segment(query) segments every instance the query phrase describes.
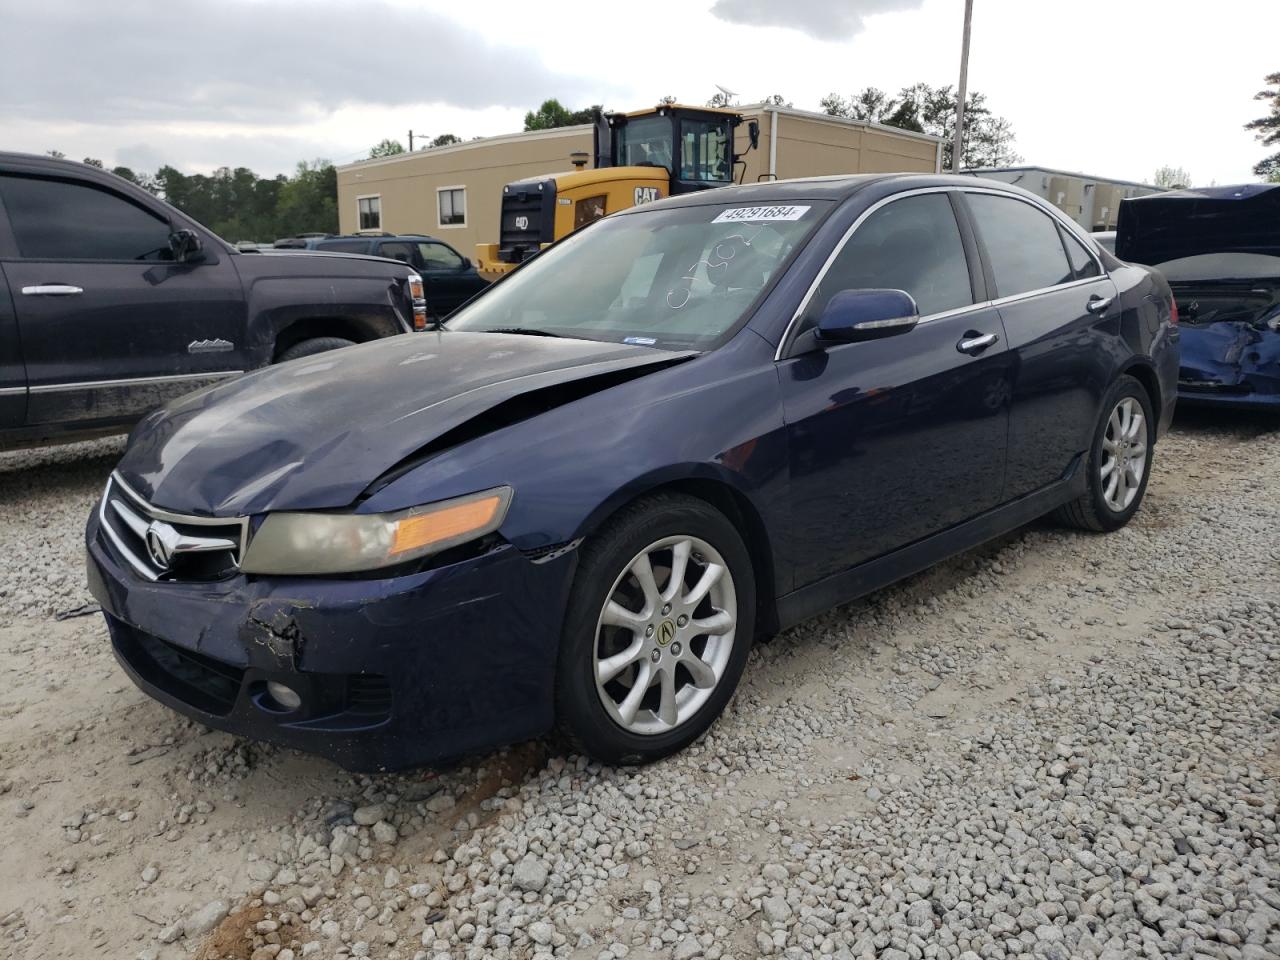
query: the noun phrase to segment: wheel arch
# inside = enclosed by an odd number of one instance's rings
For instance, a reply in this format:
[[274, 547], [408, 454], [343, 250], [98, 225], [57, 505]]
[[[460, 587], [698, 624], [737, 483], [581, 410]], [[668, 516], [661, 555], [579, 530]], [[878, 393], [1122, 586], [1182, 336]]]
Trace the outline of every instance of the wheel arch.
[[354, 317], [340, 315], [300, 317], [281, 326], [275, 333], [270, 356], [273, 361], [291, 347], [305, 340], [321, 337], [338, 337], [360, 343], [379, 338], [382, 334], [368, 324]]
[[678, 493], [703, 501], [725, 515], [741, 533], [751, 560], [756, 583], [756, 638], [770, 637], [778, 631], [777, 578], [772, 543], [762, 516], [750, 497], [730, 480], [705, 466], [683, 474], [666, 472], [627, 486], [600, 504], [581, 525], [578, 537], [590, 536], [618, 513], [638, 501], [663, 493]]
[[1119, 375], [1128, 375], [1134, 377], [1143, 387], [1147, 394], [1152, 407], [1153, 419], [1156, 424], [1160, 423], [1162, 412], [1162, 397], [1159, 377], [1151, 361], [1145, 358], [1138, 357], [1132, 359], [1119, 371]]

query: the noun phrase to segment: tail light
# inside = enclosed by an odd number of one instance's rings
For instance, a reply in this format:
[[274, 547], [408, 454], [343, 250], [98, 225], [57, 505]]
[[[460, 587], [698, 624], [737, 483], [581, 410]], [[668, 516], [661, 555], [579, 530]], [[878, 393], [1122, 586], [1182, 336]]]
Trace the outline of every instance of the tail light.
[[1176, 298], [1170, 297], [1170, 325], [1178, 325], [1179, 321], [1179, 316]]
[[428, 324], [424, 285], [421, 275], [410, 274], [408, 281], [408, 286], [412, 302], [413, 320], [413, 330], [422, 331], [426, 329]]

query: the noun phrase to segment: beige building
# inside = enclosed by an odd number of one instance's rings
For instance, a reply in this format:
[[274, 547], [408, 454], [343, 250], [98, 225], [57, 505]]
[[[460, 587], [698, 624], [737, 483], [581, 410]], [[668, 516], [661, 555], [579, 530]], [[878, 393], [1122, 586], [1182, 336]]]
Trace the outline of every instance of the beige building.
[[[592, 151], [592, 126], [584, 125], [483, 138], [449, 146], [351, 163], [337, 168], [340, 229], [344, 233], [372, 230], [436, 235], [469, 257], [477, 243], [498, 240], [502, 186], [522, 178], [573, 170], [570, 153]], [[755, 105], [738, 108], [745, 118], [760, 123], [759, 149], [747, 152], [743, 183], [762, 179], [878, 172], [938, 172], [943, 143], [935, 137], [880, 125], [782, 107]], [[746, 122], [737, 128], [737, 152], [748, 149]]]
[[999, 168], [972, 168], [963, 173], [1010, 183], [1028, 190], [1053, 204], [1087, 230], [1096, 231], [1115, 230], [1121, 199], [1161, 192], [1161, 188], [1149, 184], [1031, 166], [1016, 166]]

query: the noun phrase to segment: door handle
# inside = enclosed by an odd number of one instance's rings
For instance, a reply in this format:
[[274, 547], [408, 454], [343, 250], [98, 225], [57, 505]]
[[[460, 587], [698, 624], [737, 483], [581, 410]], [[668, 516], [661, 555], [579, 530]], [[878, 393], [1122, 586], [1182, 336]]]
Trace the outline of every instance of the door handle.
[[1113, 302], [1114, 297], [1103, 297], [1094, 295], [1089, 298], [1085, 308], [1091, 313], [1100, 314], [1106, 310]]
[[984, 335], [971, 331], [964, 338], [960, 340], [956, 347], [959, 352], [974, 355], [980, 353], [998, 341], [998, 335], [990, 333]]
[[22, 295], [33, 296], [62, 296], [79, 295], [83, 293], [83, 288], [68, 284], [39, 284], [22, 287]]

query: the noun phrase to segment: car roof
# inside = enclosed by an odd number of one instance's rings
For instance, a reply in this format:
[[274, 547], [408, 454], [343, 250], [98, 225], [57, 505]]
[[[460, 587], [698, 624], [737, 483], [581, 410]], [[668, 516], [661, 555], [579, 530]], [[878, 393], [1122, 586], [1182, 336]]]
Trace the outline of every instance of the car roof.
[[316, 244], [337, 241], [363, 240], [372, 241], [422, 240], [438, 242], [444, 242], [433, 236], [425, 234], [403, 233], [405, 234], [349, 234], [333, 235], [320, 238], [313, 238]]
[[787, 203], [810, 199], [843, 200], [873, 185], [889, 190], [899, 185], [902, 190], [931, 187], [985, 188], [1020, 196], [1035, 197], [1030, 192], [1005, 182], [963, 175], [924, 173], [837, 175], [780, 180], [728, 186], [706, 191], [682, 194], [622, 211], [619, 215], [661, 207], [677, 207], [732, 203]]

